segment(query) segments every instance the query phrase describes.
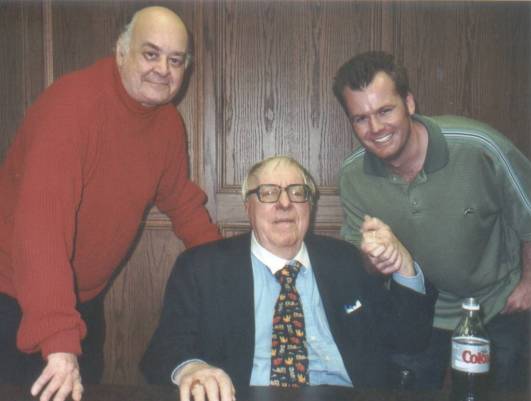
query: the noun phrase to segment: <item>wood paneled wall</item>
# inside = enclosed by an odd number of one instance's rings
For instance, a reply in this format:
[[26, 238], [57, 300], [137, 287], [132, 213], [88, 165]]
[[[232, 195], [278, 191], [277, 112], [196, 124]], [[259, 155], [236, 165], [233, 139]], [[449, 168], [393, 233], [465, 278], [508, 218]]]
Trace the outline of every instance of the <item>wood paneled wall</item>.
[[[332, 79], [338, 67], [355, 53], [371, 49], [381, 49], [392, 52], [408, 67], [412, 86], [420, 110], [427, 115], [460, 114], [486, 121], [507, 135], [529, 158], [531, 154], [530, 115], [531, 85], [529, 74], [531, 65], [531, 4], [519, 2], [453, 2], [399, 1], [395, 2], [290, 0], [274, 1], [159, 1], [181, 15], [193, 35], [195, 60], [192, 72], [178, 106], [187, 124], [192, 177], [209, 195], [208, 208], [224, 234], [228, 236], [248, 229], [239, 194], [239, 186], [249, 166], [264, 157], [279, 153], [292, 155], [301, 161], [317, 179], [321, 194], [315, 227], [318, 232], [337, 235], [342, 217], [336, 190], [336, 176], [342, 161], [356, 145], [346, 119], [331, 92]], [[26, 109], [44, 88], [64, 73], [83, 67], [112, 52], [118, 33], [134, 12], [151, 1], [0, 1], [0, 157], [4, 156]], [[121, 272], [114, 281], [106, 298], [107, 335], [105, 381], [116, 383], [137, 383], [142, 381], [136, 366], [157, 321], [165, 282], [175, 258], [184, 249], [172, 232], [168, 220], [156, 210], [152, 210]]]

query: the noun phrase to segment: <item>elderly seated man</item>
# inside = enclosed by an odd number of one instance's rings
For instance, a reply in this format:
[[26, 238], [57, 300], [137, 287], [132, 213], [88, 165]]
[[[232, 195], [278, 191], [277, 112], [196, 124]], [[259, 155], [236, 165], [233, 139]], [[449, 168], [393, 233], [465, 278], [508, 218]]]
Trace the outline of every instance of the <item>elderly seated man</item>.
[[362, 267], [362, 257], [355, 247], [341, 240], [307, 233], [316, 196], [315, 184], [305, 169], [290, 157], [276, 156], [252, 166], [243, 184], [242, 193], [252, 232], [188, 250], [179, 256], [168, 282], [160, 322], [141, 363], [141, 369], [150, 383], [174, 383], [179, 385], [181, 400], [200, 399], [231, 401], [235, 396], [235, 388], [257, 385], [290, 387], [325, 384], [363, 388], [388, 386], [388, 350], [414, 350], [426, 343], [430, 334], [435, 295], [409, 254], [384, 223], [374, 218], [367, 218], [363, 227], [364, 244], [372, 261], [391, 276], [390, 286], [379, 276], [370, 275]]

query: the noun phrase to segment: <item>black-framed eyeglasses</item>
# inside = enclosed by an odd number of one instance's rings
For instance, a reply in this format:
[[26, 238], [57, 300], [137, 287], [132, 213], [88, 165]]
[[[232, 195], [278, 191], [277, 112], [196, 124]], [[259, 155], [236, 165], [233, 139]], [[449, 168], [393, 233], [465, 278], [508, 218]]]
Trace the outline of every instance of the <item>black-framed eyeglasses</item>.
[[282, 191], [286, 191], [289, 200], [294, 203], [304, 203], [311, 199], [311, 191], [309, 186], [305, 184], [291, 184], [285, 187], [274, 184], [262, 184], [253, 189], [246, 192], [246, 198], [252, 194], [256, 194], [260, 202], [265, 203], [276, 203], [279, 199]]

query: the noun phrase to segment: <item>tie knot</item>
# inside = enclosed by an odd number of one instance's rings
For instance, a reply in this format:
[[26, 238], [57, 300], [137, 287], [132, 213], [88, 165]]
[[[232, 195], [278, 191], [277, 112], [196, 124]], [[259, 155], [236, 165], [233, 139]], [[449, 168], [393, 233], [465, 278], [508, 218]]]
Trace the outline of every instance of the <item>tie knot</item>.
[[296, 261], [286, 265], [283, 268], [275, 273], [275, 276], [278, 282], [282, 285], [294, 285], [298, 274], [300, 270], [302, 265], [297, 261]]

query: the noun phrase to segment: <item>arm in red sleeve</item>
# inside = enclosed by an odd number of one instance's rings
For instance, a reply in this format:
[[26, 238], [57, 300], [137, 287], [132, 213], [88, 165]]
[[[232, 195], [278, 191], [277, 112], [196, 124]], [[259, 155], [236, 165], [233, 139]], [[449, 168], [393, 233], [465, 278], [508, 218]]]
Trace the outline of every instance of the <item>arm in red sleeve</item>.
[[206, 195], [198, 186], [188, 179], [188, 160], [183, 123], [179, 116], [176, 121], [173, 131], [176, 133], [175, 146], [167, 148], [166, 161], [167, 168], [161, 180], [155, 202], [158, 208], [170, 217], [175, 233], [184, 243], [186, 247], [190, 247], [219, 239], [221, 238], [217, 226], [211, 222], [208, 212], [205, 207]]
[[75, 109], [68, 100], [46, 93], [29, 112], [13, 150], [13, 174], [17, 180], [18, 196], [14, 212], [14, 224], [12, 258], [16, 295], [22, 310], [22, 320], [18, 331], [17, 344], [22, 351], [29, 352], [41, 351], [44, 357], [53, 352], [65, 352], [80, 354], [80, 342], [86, 331], [86, 327], [75, 308], [74, 274], [70, 263], [74, 250], [75, 225], [76, 211], [80, 202], [82, 188], [81, 179], [82, 174], [79, 144], [79, 122], [75, 118]]

